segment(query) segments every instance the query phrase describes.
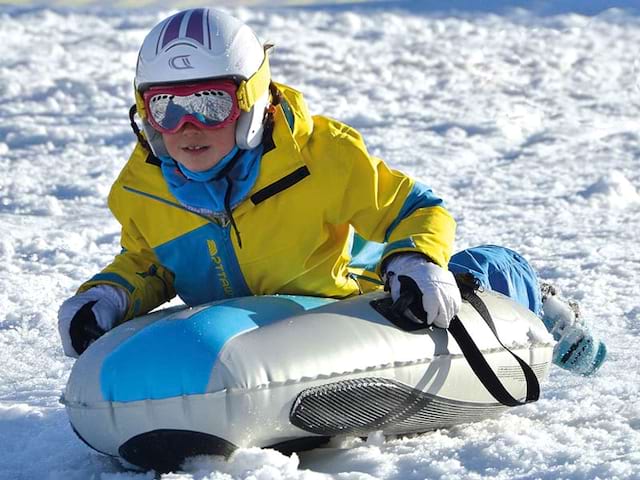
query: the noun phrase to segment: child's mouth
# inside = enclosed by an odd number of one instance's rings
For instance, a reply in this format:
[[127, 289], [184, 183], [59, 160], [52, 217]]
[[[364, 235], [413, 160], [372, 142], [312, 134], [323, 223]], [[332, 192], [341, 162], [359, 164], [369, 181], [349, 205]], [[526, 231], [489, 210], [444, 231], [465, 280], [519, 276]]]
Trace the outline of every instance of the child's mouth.
[[191, 146], [183, 147], [183, 150], [185, 150], [190, 153], [197, 153], [205, 151], [210, 147], [206, 146], [198, 145], [195, 145]]

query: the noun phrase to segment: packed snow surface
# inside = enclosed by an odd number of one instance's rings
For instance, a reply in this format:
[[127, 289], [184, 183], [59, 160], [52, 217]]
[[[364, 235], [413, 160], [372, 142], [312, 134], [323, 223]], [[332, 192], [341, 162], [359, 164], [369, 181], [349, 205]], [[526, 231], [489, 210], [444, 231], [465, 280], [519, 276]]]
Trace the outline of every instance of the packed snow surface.
[[[312, 112], [338, 118], [361, 130], [371, 152], [433, 187], [444, 198], [459, 223], [457, 249], [483, 243], [501, 244], [522, 252], [565, 295], [578, 300], [595, 333], [606, 340], [611, 358], [594, 378], [581, 378], [554, 368], [538, 402], [512, 410], [496, 419], [402, 439], [337, 439], [332, 446], [288, 458], [271, 450], [243, 449], [228, 460], [198, 457], [164, 479], [428, 479], [640, 478], [640, 304], [640, 199], [640, 108], [639, 72], [640, 18], [634, 9], [588, 9], [579, 2], [531, 2], [537, 9], [512, 8], [529, 2], [484, 1], [482, 9], [458, 0], [455, 13], [442, 2], [378, 2], [354, 6], [262, 7], [234, 7], [229, 11], [249, 23], [263, 39], [277, 43], [272, 62], [273, 77], [304, 91]], [[128, 473], [118, 463], [91, 451], [72, 433], [59, 398], [74, 361], [62, 355], [55, 314], [60, 303], [119, 252], [119, 228], [106, 207], [107, 192], [135, 143], [128, 119], [137, 49], [147, 31], [171, 10], [80, 9], [0, 6], [0, 337], [0, 479], [152, 479], [153, 473]]]

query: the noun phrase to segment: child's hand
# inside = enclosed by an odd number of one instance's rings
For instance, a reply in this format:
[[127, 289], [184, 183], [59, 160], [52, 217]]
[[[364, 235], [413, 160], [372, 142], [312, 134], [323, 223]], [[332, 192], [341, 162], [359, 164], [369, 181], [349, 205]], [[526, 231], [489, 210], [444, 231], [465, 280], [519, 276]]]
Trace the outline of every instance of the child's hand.
[[396, 302], [404, 294], [413, 294], [414, 300], [404, 314], [417, 323], [421, 323], [447, 329], [451, 320], [459, 311], [462, 301], [455, 279], [452, 273], [431, 262], [424, 255], [412, 253], [397, 254], [389, 260], [384, 274], [385, 288], [391, 292], [392, 299]]
[[107, 285], [99, 285], [67, 299], [61, 306], [58, 312], [58, 326], [65, 355], [76, 358], [86, 350], [90, 344], [109, 330], [120, 320], [124, 317], [128, 307], [128, 301], [126, 292], [120, 288]]

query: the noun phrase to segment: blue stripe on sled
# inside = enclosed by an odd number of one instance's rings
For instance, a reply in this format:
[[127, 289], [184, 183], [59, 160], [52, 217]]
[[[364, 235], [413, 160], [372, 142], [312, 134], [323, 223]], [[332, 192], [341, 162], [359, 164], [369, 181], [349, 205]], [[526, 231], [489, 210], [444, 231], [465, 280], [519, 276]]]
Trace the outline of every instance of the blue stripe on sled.
[[[103, 363], [100, 378], [102, 394], [105, 401], [128, 402], [206, 393], [211, 371], [223, 346], [235, 336], [335, 301], [321, 297], [284, 296], [245, 297], [219, 302], [196, 312], [188, 318], [178, 319], [169, 317], [157, 321], [126, 340], [112, 352]], [[119, 328], [127, 328], [126, 324]]]

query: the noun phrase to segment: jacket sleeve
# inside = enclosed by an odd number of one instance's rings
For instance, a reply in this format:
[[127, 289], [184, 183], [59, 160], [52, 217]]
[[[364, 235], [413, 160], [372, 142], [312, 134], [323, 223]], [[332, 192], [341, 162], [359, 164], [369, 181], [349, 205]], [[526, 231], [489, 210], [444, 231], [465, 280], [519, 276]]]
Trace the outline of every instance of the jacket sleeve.
[[123, 228], [121, 238], [122, 252], [117, 255], [111, 264], [80, 287], [79, 292], [84, 291], [96, 285], [107, 284], [125, 289], [128, 294], [129, 306], [124, 321], [148, 312], [158, 306], [174, 297], [176, 293], [173, 284], [173, 274], [161, 266], [152, 250], [138, 232], [133, 223]]
[[456, 223], [444, 206], [442, 199], [435, 195], [431, 189], [399, 171], [391, 169], [380, 159], [370, 156], [359, 133], [346, 125], [340, 134], [349, 146], [340, 156], [341, 162], [346, 166], [344, 192], [339, 221], [349, 222], [361, 236], [368, 240], [386, 244], [378, 266], [378, 273], [385, 260], [394, 254], [402, 252], [420, 252], [445, 269], [452, 254]]

